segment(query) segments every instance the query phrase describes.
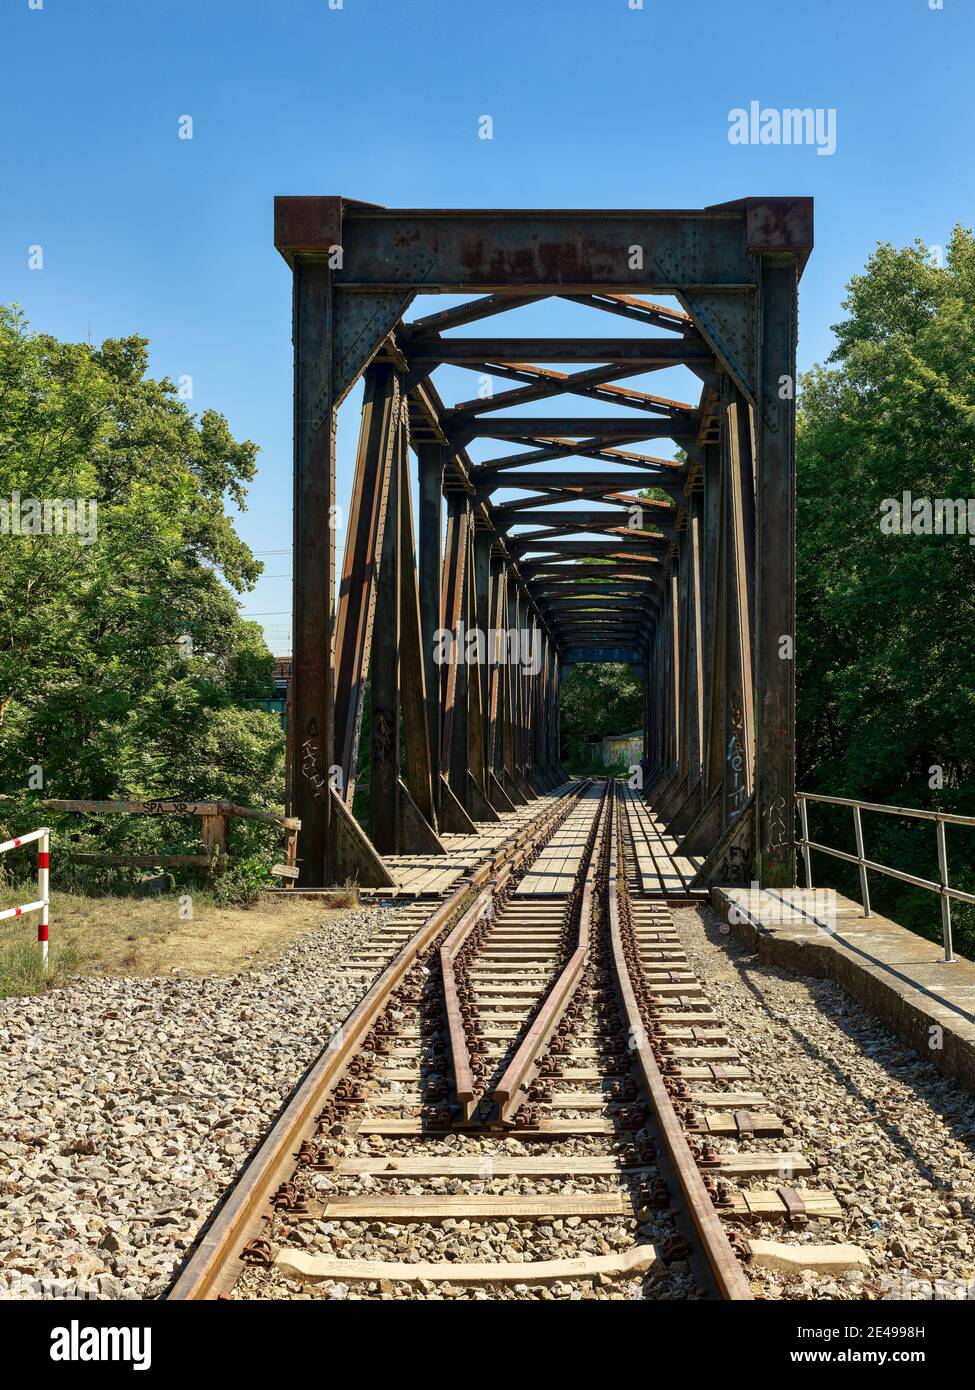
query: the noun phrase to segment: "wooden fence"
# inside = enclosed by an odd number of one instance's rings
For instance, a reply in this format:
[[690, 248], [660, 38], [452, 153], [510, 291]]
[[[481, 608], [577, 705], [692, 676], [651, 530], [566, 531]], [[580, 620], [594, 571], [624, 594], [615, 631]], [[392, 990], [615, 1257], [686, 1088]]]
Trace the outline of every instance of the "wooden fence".
[[74, 852], [71, 857], [78, 862], [110, 866], [143, 867], [231, 866], [236, 860], [228, 852], [229, 821], [233, 818], [249, 819], [281, 827], [285, 834], [285, 865], [294, 871], [297, 859], [297, 838], [301, 823], [297, 818], [241, 807], [227, 801], [186, 801], [172, 800], [122, 801], [97, 801], [66, 799], [48, 799], [39, 804], [59, 810], [88, 814], [180, 815], [200, 817], [202, 825], [203, 854], [112, 854], [93, 852]]

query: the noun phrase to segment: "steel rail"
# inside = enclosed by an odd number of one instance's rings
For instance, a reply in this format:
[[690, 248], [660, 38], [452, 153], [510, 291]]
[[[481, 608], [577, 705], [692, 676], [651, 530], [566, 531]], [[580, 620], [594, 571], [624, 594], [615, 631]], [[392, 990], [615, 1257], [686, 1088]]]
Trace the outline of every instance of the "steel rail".
[[469, 1047], [465, 1030], [455, 972], [455, 962], [467, 939], [482, 918], [486, 908], [493, 903], [496, 895], [502, 892], [512, 872], [509, 867], [487, 885], [463, 915], [439, 949], [448, 1037], [453, 1068], [455, 1095], [465, 1122], [469, 1121], [475, 1105], [474, 1079]]
[[430, 947], [474, 891], [479, 891], [501, 864], [513, 859], [526, 842], [544, 837], [552, 823], [565, 813], [566, 805], [589, 785], [587, 780], [569, 787], [548, 813], [513, 836], [445, 901], [401, 948], [337, 1031], [338, 1045], [329, 1044], [314, 1061], [246, 1165], [226, 1193], [216, 1213], [166, 1297], [170, 1301], [197, 1301], [216, 1298], [228, 1291], [245, 1267], [241, 1254], [250, 1241], [261, 1237], [273, 1194], [294, 1170], [302, 1141], [314, 1137], [319, 1113], [328, 1095], [344, 1075], [367, 1033], [420, 955]]
[[[620, 919], [620, 900], [627, 897], [625, 874], [619, 871], [617, 863], [620, 844], [618, 819], [612, 821], [609, 860], [608, 902], [611, 954], [621, 1004], [633, 1054], [692, 1220], [718, 1288], [723, 1298], [736, 1301], [750, 1301], [755, 1297], [712, 1202], [679, 1120], [648, 1040], [625, 954]], [[623, 815], [621, 801], [617, 816]]]
[[528, 1091], [530, 1079], [577, 985], [588, 953], [595, 881], [602, 837], [605, 833], [610, 794], [607, 783], [596, 820], [592, 845], [587, 859], [580, 909], [577, 945], [563, 968], [549, 989], [539, 1011], [509, 1064], [491, 1094], [498, 1107], [498, 1119], [505, 1124], [513, 1124], [512, 1117], [522, 1103], [521, 1094]]

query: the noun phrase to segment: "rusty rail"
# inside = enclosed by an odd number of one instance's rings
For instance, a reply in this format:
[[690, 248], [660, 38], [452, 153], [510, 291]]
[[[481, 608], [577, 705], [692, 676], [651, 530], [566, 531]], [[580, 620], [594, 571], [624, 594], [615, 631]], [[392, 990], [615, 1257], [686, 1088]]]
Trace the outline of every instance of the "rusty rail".
[[474, 1078], [455, 974], [455, 962], [468, 937], [483, 917], [486, 908], [493, 904], [496, 895], [502, 891], [510, 875], [510, 866], [485, 887], [461, 918], [440, 949], [440, 958], [448, 1033], [455, 1083], [456, 1098], [465, 1122], [469, 1120], [475, 1104]]
[[580, 907], [578, 938], [576, 947], [550, 989], [543, 1004], [508, 1066], [492, 1092], [492, 1098], [498, 1106], [498, 1117], [504, 1124], [510, 1124], [521, 1103], [521, 1093], [527, 1091], [531, 1075], [548, 1043], [577, 985], [588, 953], [593, 897], [601, 837], [605, 832], [610, 796], [607, 784], [595, 824], [592, 842], [587, 860]]
[[501, 865], [513, 859], [526, 842], [543, 837], [552, 821], [564, 810], [565, 804], [588, 786], [588, 781], [570, 787], [549, 813], [514, 836], [457, 889], [400, 950], [338, 1030], [334, 1039], [316, 1059], [227, 1195], [167, 1296], [170, 1301], [212, 1300], [229, 1290], [246, 1265], [241, 1256], [247, 1247], [260, 1240], [273, 1195], [294, 1169], [303, 1142], [313, 1140], [318, 1114], [326, 1098], [343, 1077], [369, 1031], [420, 955], [428, 949], [473, 893], [478, 893]]
[[618, 864], [620, 809], [614, 808], [609, 859], [608, 905], [612, 961], [632, 1051], [691, 1217], [721, 1296], [728, 1300], [747, 1301], [754, 1299], [751, 1288], [712, 1202], [693, 1153], [687, 1141], [650, 1045], [626, 957], [620, 918], [628, 916], [628, 900], [625, 876]]

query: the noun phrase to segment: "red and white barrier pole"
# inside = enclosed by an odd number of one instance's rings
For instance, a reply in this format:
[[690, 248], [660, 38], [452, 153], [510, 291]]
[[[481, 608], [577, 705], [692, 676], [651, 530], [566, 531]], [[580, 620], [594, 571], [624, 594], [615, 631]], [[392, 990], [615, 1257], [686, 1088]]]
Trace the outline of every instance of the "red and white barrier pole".
[[38, 936], [44, 973], [48, 970], [49, 906], [49, 861], [50, 829], [45, 827], [0, 844], [0, 853], [38, 841], [38, 901], [0, 911], [0, 920], [22, 916], [26, 913], [37, 911], [41, 914], [38, 930]]
[[38, 938], [44, 974], [48, 973], [49, 933], [49, 858], [50, 836], [46, 829], [39, 842], [38, 857], [38, 893], [43, 905], [41, 909], [41, 917], [38, 926]]

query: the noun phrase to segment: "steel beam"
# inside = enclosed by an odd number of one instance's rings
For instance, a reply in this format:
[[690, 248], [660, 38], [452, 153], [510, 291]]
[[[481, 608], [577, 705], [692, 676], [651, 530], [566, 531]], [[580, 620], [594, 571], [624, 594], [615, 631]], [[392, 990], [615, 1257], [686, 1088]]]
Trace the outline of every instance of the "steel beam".
[[453, 636], [449, 658], [441, 666], [442, 738], [441, 763], [452, 791], [463, 808], [467, 807], [468, 745], [468, 673], [466, 639], [467, 588], [469, 567], [468, 550], [471, 526], [470, 502], [466, 495], [458, 490], [448, 492], [447, 536], [443, 578], [442, 628]]
[[758, 566], [756, 600], [756, 841], [759, 882], [762, 887], [792, 887], [796, 881], [795, 838], [795, 665], [792, 647], [795, 639], [795, 540], [796, 512], [795, 439], [795, 396], [798, 264], [795, 256], [782, 260], [771, 256], [762, 258], [761, 289], [761, 340], [759, 399], [756, 424], [758, 440], [756, 501]]
[[341, 772], [340, 797], [351, 807], [356, 777], [356, 767], [376, 603], [376, 581], [383, 542], [401, 406], [398, 377], [390, 366], [371, 366], [365, 384], [359, 442], [340, 588], [335, 643], [335, 761]]
[[[435, 775], [433, 767], [433, 742], [430, 738], [429, 721], [432, 712], [439, 746], [438, 684], [435, 679], [431, 702], [428, 684], [427, 649], [424, 642], [421, 608], [422, 594], [414, 540], [412, 494], [407, 437], [408, 412], [404, 410], [400, 444], [400, 614], [401, 660], [400, 681], [405, 749], [405, 780], [408, 791], [418, 813], [435, 832], [438, 825], [434, 787], [439, 783], [439, 766]], [[431, 632], [428, 648], [432, 659], [433, 636]], [[439, 576], [434, 596], [438, 598]]]
[[275, 244], [289, 260], [299, 253], [326, 254], [339, 239], [343, 254], [336, 281], [345, 289], [462, 293], [466, 291], [493, 293], [501, 287], [516, 293], [590, 294], [607, 291], [667, 294], [690, 288], [727, 292], [739, 285], [755, 286], [754, 252], [784, 251], [805, 255], [812, 247], [812, 199], [797, 198], [746, 199], [698, 210], [529, 210], [388, 209], [342, 199], [340, 237], [335, 236], [335, 198], [280, 197], [275, 200]]
[[629, 364], [641, 371], [669, 368], [681, 364], [710, 363], [713, 358], [712, 349], [700, 339], [662, 338], [446, 338], [414, 338], [409, 345], [409, 359], [412, 365], [430, 362], [461, 365], [472, 363], [489, 367], [492, 362], [575, 362], [609, 364]]
[[419, 537], [418, 576], [421, 640], [426, 679], [427, 718], [434, 805], [439, 806], [441, 764], [441, 672], [436, 663], [435, 633], [441, 624], [442, 542], [442, 495], [445, 461], [445, 447], [439, 443], [422, 443], [417, 446], [418, 466], [418, 521]]
[[400, 737], [400, 610], [401, 588], [400, 544], [402, 456], [405, 451], [401, 423], [397, 418], [389, 467], [388, 499], [376, 588], [376, 601], [382, 620], [372, 628], [371, 707], [370, 825], [373, 844], [380, 854], [398, 853]]
[[294, 486], [292, 718], [287, 732], [291, 743], [292, 784], [289, 798], [293, 815], [301, 820], [299, 885], [312, 888], [328, 883], [331, 867], [330, 771], [333, 758], [333, 686], [331, 660], [335, 587], [335, 400], [331, 377], [331, 359], [325, 348], [333, 327], [331, 274], [327, 265], [296, 256], [293, 266], [294, 424]]

